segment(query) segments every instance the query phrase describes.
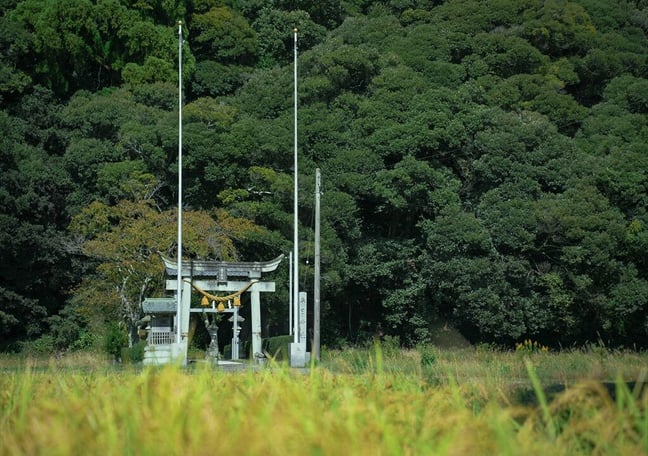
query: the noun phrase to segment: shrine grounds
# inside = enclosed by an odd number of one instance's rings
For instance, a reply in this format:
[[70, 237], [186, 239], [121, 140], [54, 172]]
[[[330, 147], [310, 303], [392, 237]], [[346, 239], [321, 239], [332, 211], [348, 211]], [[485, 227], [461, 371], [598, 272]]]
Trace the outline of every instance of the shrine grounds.
[[508, 352], [481, 346], [447, 351], [428, 345], [405, 351], [388, 342], [371, 347], [322, 352], [322, 362], [300, 371], [272, 361], [262, 368], [252, 367], [234, 372], [197, 362], [186, 367], [168, 366], [162, 368], [116, 365], [98, 355], [79, 353], [45, 359], [25, 359], [14, 356], [0, 356], [0, 455], [341, 455], [648, 455], [648, 352], [614, 351], [598, 346], [555, 353], [530, 344]]

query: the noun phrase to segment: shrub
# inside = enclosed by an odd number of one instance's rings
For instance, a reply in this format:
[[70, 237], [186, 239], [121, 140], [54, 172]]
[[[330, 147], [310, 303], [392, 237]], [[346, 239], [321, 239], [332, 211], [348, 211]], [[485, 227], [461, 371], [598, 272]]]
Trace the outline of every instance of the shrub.
[[401, 345], [399, 336], [395, 336], [385, 335], [380, 342], [382, 350], [384, 356], [387, 357], [399, 356], [401, 348]]
[[424, 368], [434, 366], [437, 362], [438, 354], [439, 356], [438, 350], [435, 346], [427, 345], [421, 345], [417, 346], [417, 350], [420, 355], [421, 359], [421, 366]]
[[89, 350], [97, 346], [97, 336], [90, 331], [84, 330], [80, 332], [80, 333], [77, 339], [73, 341], [69, 347], [71, 351]]
[[121, 353], [123, 347], [127, 346], [128, 340], [127, 335], [124, 329], [117, 323], [113, 322], [108, 324], [104, 337], [104, 348], [107, 353], [113, 356], [115, 360], [119, 360]]
[[264, 354], [265, 353], [276, 360], [288, 360], [290, 351], [289, 350], [289, 344], [293, 342], [293, 336], [287, 335], [281, 335], [264, 339], [262, 346]]
[[120, 352], [122, 361], [124, 363], [138, 363], [143, 361], [146, 343], [145, 341], [141, 341], [130, 347], [122, 347]]
[[37, 339], [30, 341], [24, 342], [20, 344], [21, 352], [26, 355], [36, 357], [44, 355], [49, 355], [55, 352], [55, 342], [53, 336], [49, 335], [43, 335]]

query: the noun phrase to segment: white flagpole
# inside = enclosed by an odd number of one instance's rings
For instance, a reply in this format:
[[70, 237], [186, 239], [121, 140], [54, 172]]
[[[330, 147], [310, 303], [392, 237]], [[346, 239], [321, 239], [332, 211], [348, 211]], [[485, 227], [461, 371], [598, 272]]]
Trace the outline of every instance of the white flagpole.
[[313, 310], [313, 331], [312, 352], [315, 360], [320, 361], [320, 334], [321, 330], [320, 326], [320, 210], [321, 188], [321, 173], [318, 167], [316, 171], [315, 209], [315, 240], [314, 263], [314, 287]]
[[[293, 304], [295, 307], [295, 322], [299, 321], [297, 310], [299, 301], [299, 260], [298, 237], [298, 170], [297, 115], [297, 35], [298, 30], [295, 27], [294, 32], [294, 242], [293, 253], [294, 251], [293, 272]], [[300, 335], [296, 329], [294, 336], [294, 342], [298, 343]]]
[[178, 219], [177, 258], [177, 302], [176, 325], [176, 343], [181, 344], [181, 332], [182, 294], [182, 104], [182, 48], [183, 44], [182, 31], [182, 21], [178, 21], [179, 64], [178, 68], [179, 86], [178, 84], [179, 104], [179, 113], [178, 128], [179, 134], [178, 141]]
[[293, 282], [292, 267], [292, 251], [289, 252], [289, 335], [294, 335], [293, 320], [294, 311], [292, 297], [293, 289], [293, 285], [292, 280]]

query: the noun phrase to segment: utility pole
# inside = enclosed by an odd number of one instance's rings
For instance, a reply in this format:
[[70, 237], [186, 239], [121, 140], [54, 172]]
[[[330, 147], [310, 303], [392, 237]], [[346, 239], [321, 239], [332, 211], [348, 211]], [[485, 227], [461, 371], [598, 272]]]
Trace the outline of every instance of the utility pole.
[[312, 350], [315, 360], [320, 361], [320, 207], [321, 185], [321, 176], [320, 169], [316, 168], [316, 175], [315, 204], [315, 242], [314, 265], [314, 287], [313, 330], [313, 341]]

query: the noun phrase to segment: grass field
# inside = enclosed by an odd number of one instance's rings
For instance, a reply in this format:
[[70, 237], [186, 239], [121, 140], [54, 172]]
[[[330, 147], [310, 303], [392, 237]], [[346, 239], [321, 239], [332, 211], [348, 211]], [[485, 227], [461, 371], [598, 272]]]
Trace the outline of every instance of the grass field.
[[[86, 355], [47, 360], [25, 360], [9, 357], [0, 358], [0, 455], [213, 455], [217, 454], [260, 455], [570, 455], [588, 454], [633, 455], [648, 454], [648, 395], [638, 387], [646, 377], [647, 358], [645, 353], [577, 352], [560, 354], [544, 353], [503, 353], [491, 350], [468, 349], [451, 352], [431, 348], [408, 351], [380, 346], [371, 350], [348, 349], [342, 352], [324, 352], [321, 364], [300, 372], [279, 365], [233, 373], [198, 365], [190, 369], [171, 366], [159, 369], [111, 366], [102, 359]], [[545, 387], [554, 383], [566, 384], [565, 391], [548, 398]], [[519, 400], [519, 390], [530, 389], [535, 399], [532, 404]], [[612, 380], [612, 388], [603, 387]]]

